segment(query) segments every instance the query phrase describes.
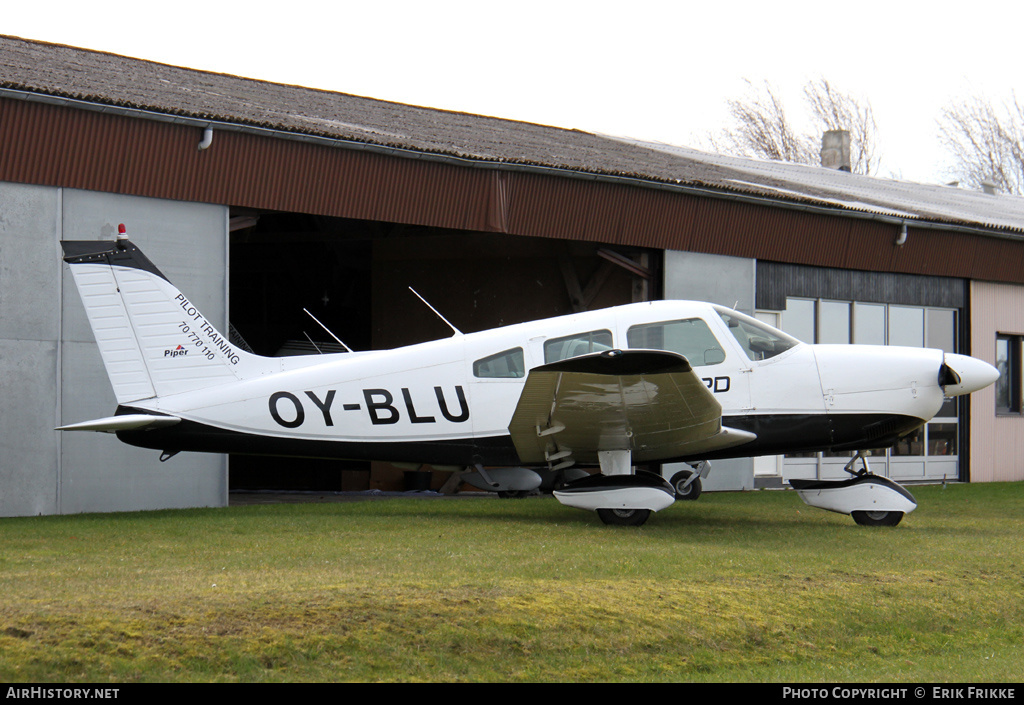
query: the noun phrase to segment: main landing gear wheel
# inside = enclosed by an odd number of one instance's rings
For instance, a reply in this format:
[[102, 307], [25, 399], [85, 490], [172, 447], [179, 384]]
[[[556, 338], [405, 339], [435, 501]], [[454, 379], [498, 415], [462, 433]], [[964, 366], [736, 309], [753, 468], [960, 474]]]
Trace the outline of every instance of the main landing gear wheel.
[[604, 524], [609, 525], [632, 526], [639, 526], [645, 523], [650, 516], [651, 510], [645, 509], [597, 509], [597, 513]]
[[898, 525], [904, 516], [904, 512], [894, 511], [854, 511], [850, 514], [858, 525], [869, 526], [894, 526]]
[[700, 477], [695, 478], [689, 485], [684, 486], [689, 478], [695, 473], [691, 471], [684, 470], [677, 473], [672, 477], [671, 482], [677, 500], [696, 500], [700, 495], [702, 491], [701, 481]]

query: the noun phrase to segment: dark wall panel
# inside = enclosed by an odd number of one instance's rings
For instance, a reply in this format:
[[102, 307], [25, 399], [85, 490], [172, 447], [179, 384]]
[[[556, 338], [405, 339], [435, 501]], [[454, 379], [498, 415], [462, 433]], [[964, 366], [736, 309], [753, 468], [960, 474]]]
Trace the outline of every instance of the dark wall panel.
[[756, 272], [756, 305], [758, 309], [781, 310], [786, 309], [786, 297], [827, 298], [868, 302], [929, 306], [963, 309], [966, 305], [967, 283], [963, 279], [803, 266], [758, 260]]

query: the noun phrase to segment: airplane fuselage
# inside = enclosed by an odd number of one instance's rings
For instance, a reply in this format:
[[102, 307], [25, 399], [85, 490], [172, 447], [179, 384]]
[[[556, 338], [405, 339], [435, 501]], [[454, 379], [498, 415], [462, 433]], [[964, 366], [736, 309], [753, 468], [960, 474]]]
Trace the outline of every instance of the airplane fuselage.
[[[155, 449], [290, 455], [455, 465], [522, 465], [508, 430], [529, 370], [553, 361], [608, 349], [666, 349], [683, 354], [722, 408], [723, 425], [757, 434], [756, 441], [704, 454], [700, 458], [743, 457], [773, 453], [887, 446], [937, 414], [945, 395], [938, 376], [945, 359], [939, 350], [852, 345], [832, 346], [803, 344], [736, 312], [697, 302], [659, 301], [624, 306], [520, 324], [390, 350], [281, 359], [281, 371], [124, 405], [120, 412], [167, 414], [183, 419], [176, 427], [117, 433], [125, 442]], [[206, 354], [216, 342], [198, 327], [179, 349], [169, 345], [168, 365], [178, 356]], [[664, 461], [695, 459], [685, 456], [645, 460]]]

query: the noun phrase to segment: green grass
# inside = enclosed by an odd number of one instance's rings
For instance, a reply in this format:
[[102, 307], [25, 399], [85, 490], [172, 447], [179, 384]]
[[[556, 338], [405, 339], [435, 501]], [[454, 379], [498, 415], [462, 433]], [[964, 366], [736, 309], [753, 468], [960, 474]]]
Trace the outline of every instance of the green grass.
[[916, 487], [919, 508], [894, 529], [857, 527], [850, 518], [806, 507], [793, 492], [706, 494], [697, 502], [680, 502], [639, 528], [606, 527], [591, 513], [563, 507], [552, 499], [390, 499], [348, 503], [285, 505], [0, 520], [0, 682], [303, 681], [548, 681], [1019, 682], [1024, 674], [1024, 483]]

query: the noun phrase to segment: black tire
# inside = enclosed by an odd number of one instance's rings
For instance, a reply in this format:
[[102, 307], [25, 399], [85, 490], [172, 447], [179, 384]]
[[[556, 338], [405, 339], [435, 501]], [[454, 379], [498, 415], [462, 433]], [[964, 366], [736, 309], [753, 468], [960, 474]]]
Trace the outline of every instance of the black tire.
[[527, 491], [498, 491], [497, 493], [499, 498], [508, 499], [518, 499], [525, 498], [530, 493]]
[[894, 511], [855, 511], [850, 514], [856, 523], [863, 526], [895, 526], [899, 524], [905, 513]]
[[597, 513], [604, 524], [608, 525], [631, 526], [639, 526], [645, 523], [650, 515], [651, 511], [647, 509], [598, 509]]
[[702, 489], [701, 480], [698, 476], [693, 482], [683, 490], [680, 489], [685, 482], [693, 475], [692, 471], [683, 470], [675, 474], [672, 478], [671, 483], [677, 500], [696, 500], [701, 495]]

